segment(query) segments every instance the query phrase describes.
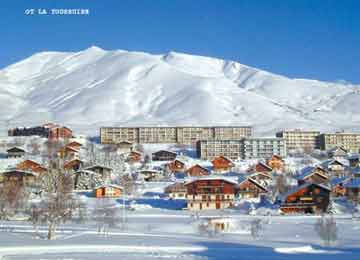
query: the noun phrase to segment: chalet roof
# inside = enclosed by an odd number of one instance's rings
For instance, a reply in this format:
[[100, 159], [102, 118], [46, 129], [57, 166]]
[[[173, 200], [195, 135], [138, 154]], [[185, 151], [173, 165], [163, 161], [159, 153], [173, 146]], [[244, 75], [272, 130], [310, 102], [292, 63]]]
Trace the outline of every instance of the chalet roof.
[[25, 170], [13, 169], [9, 169], [5, 171], [1, 173], [1, 174], [5, 175], [15, 173], [19, 173], [25, 175], [31, 175], [37, 177], [38, 175], [37, 173], [30, 171]]
[[96, 172], [89, 170], [83, 169], [81, 169], [77, 171], [73, 174], [78, 174], [85, 173], [91, 175], [96, 174]]
[[123, 187], [119, 185], [113, 184], [103, 184], [105, 185], [101, 185], [94, 188], [94, 190], [96, 190], [102, 188], [107, 188], [111, 187], [109, 188], [114, 188], [118, 189], [123, 190]]
[[329, 159], [324, 161], [320, 164], [323, 168], [327, 169], [330, 166], [336, 164], [341, 165], [345, 167], [346, 166], [348, 166], [348, 162], [344, 160], [336, 159]]
[[176, 154], [178, 153], [166, 150], [161, 150], [157, 151], [151, 154], [165, 153], [169, 153], [174, 155], [178, 155]]
[[10, 152], [24, 152], [25, 154], [25, 150], [19, 147], [14, 147], [7, 149], [8, 154]]
[[133, 143], [128, 141], [122, 141], [118, 143], [116, 144], [118, 145], [133, 145]]
[[97, 168], [100, 168], [110, 170], [114, 170], [111, 168], [103, 165], [97, 164], [92, 165], [84, 168], [86, 169], [84, 170], [89, 170]]
[[311, 183], [305, 183], [301, 185], [293, 188], [289, 190], [289, 191], [285, 193], [280, 197], [280, 201], [283, 202], [287, 199], [286, 198], [294, 193], [295, 193], [304, 188], [306, 188], [312, 185], [314, 185], [318, 187], [326, 190], [330, 192], [331, 190], [332, 189], [323, 184]]
[[206, 168], [198, 164], [196, 164], [194, 165], [187, 170], [186, 172], [192, 171], [190, 170], [194, 168], [197, 167], [198, 167], [208, 172], [209, 172], [209, 169]]
[[360, 188], [360, 178], [352, 178], [344, 184], [344, 187], [347, 188]]
[[260, 188], [265, 191], [267, 191], [266, 187], [265, 187], [254, 179], [250, 177], [246, 177], [242, 176], [243, 177], [239, 178], [239, 182], [238, 186], [240, 186], [243, 182], [248, 181], [252, 183]]
[[158, 174], [161, 172], [155, 169], [144, 169], [139, 171], [138, 172], [138, 173], [142, 174], [151, 173]]
[[341, 146], [337, 146], [330, 148], [328, 151], [328, 153], [332, 153], [338, 150], [340, 150], [344, 152], [345, 153], [349, 152]]
[[186, 182], [176, 182], [174, 183], [169, 185], [165, 188], [165, 192], [179, 191], [186, 190], [185, 183]]
[[72, 141], [65, 146], [84, 146], [82, 144], [76, 141]]
[[[301, 169], [300, 174], [297, 176], [296, 177], [297, 180], [303, 180], [309, 177], [314, 174], [316, 169], [318, 168], [324, 171], [325, 171], [322, 167], [318, 166], [306, 166], [305, 168]], [[324, 176], [326, 178], [328, 178], [329, 177], [325, 175], [321, 175]]]
[[185, 183], [185, 185], [187, 185], [194, 182], [198, 181], [209, 180], [221, 180], [227, 182], [231, 184], [236, 185], [238, 184], [238, 182], [233, 180], [233, 179], [221, 176], [207, 176], [205, 177], [189, 178]]
[[265, 163], [260, 161], [260, 162], [257, 163], [257, 165], [261, 165], [270, 170], [271, 172], [272, 170], [272, 168], [268, 165]]
[[263, 172], [256, 172], [251, 174], [250, 173], [250, 177], [256, 177], [257, 175], [261, 175], [266, 177], [270, 179], [272, 178], [271, 175]]
[[233, 161], [229, 158], [225, 156], [221, 155], [216, 157], [212, 160], [212, 162], [216, 160], [217, 159], [221, 158], [227, 161], [228, 161], [228, 162], [233, 164]]

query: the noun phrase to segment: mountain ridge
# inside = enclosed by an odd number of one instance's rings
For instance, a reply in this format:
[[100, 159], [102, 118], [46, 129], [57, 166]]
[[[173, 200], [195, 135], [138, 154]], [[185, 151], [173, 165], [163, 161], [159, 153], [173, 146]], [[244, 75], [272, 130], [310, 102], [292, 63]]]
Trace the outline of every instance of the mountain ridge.
[[0, 119], [8, 125], [21, 124], [27, 125], [53, 121], [60, 122], [92, 134], [98, 132], [96, 128], [102, 125], [180, 125], [188, 124], [219, 125], [253, 125], [259, 135], [270, 134], [282, 128], [313, 128], [333, 131], [342, 129], [355, 131], [360, 121], [360, 109], [356, 105], [360, 99], [360, 93], [357, 85], [302, 79], [292, 79], [228, 60], [174, 52], [159, 55], [121, 50], [109, 51], [93, 46], [79, 52], [45, 52], [37, 53], [21, 61], [6, 67], [0, 71], [0, 100], [4, 104], [0, 112]]

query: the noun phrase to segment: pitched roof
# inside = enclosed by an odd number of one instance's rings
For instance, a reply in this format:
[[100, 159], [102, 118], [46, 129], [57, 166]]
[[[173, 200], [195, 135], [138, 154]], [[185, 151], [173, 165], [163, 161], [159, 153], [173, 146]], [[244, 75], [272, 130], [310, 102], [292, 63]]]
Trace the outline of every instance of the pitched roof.
[[291, 189], [287, 192], [283, 194], [280, 198], [281, 202], [284, 202], [288, 196], [289, 196], [304, 188], [306, 188], [312, 185], [314, 185], [324, 189], [330, 192], [331, 190], [332, 189], [323, 184], [311, 183], [305, 183], [301, 185], [293, 188]]
[[7, 149], [7, 152], [25, 152], [25, 150], [19, 147], [14, 147]]
[[[297, 180], [303, 180], [309, 177], [314, 174], [315, 174], [315, 169], [319, 168], [320, 169], [324, 171], [325, 171], [322, 167], [318, 166], [306, 166], [305, 168], [301, 169], [300, 174], [297, 176], [296, 177]], [[323, 174], [319, 174], [317, 171], [317, 174], [321, 175], [326, 178], [328, 178], [328, 176]]]
[[231, 184], [237, 185], [238, 183], [239, 182], [232, 180], [234, 179], [224, 177], [222, 176], [208, 176], [204, 177], [190, 178], [185, 182], [185, 185], [187, 185], [194, 182], [199, 181], [206, 180], [221, 180], [227, 182]]
[[178, 153], [166, 150], [161, 150], [157, 151], [151, 154], [156, 154], [164, 152], [166, 153], [170, 153], [174, 155], [178, 155], [176, 154]]
[[238, 179], [240, 179], [240, 181], [238, 185], [239, 187], [243, 182], [248, 181], [252, 183], [265, 191], [267, 191], [266, 187], [265, 187], [254, 179], [250, 177], [243, 177]]

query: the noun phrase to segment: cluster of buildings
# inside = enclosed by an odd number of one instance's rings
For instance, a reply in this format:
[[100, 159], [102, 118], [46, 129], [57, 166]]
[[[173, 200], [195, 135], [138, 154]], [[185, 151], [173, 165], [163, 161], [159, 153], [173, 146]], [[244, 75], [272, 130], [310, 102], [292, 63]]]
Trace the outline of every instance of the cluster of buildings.
[[49, 123], [48, 123], [41, 126], [29, 127], [13, 128], [8, 130], [8, 136], [34, 136], [34, 135], [47, 138], [50, 140], [52, 140], [69, 139], [73, 137], [73, 134], [71, 129], [65, 126], [61, 126], [57, 124]]

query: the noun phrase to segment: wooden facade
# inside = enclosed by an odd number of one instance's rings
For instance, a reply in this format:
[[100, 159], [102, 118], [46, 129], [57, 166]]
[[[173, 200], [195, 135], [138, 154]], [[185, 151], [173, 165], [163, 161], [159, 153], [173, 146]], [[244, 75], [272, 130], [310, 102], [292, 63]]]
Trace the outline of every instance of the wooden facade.
[[299, 213], [318, 214], [326, 212], [329, 204], [330, 188], [320, 184], [310, 183], [306, 183], [289, 192], [284, 196], [281, 202], [280, 208], [282, 212], [287, 213]]
[[177, 155], [175, 152], [168, 151], [164, 150], [159, 150], [161, 151], [154, 152], [152, 155], [152, 160], [155, 161], [171, 161], [175, 160], [175, 159]]
[[20, 170], [29, 171], [36, 173], [40, 175], [44, 174], [47, 170], [48, 169], [44, 167], [40, 164], [32, 160], [31, 160], [28, 159], [21, 162], [16, 165], [16, 169]]
[[95, 197], [98, 198], [120, 198], [123, 192], [123, 188], [117, 185], [114, 185], [110, 184], [108, 185], [102, 185], [104, 186], [97, 187], [94, 189]]
[[313, 166], [309, 166], [307, 167], [306, 167], [301, 171], [299, 176], [297, 177], [298, 181], [298, 184], [301, 185], [305, 183], [310, 183], [321, 184], [326, 183], [329, 181], [329, 177], [327, 174], [326, 170], [319, 166], [311, 167]]
[[26, 186], [36, 186], [37, 184], [37, 179], [38, 175], [36, 173], [29, 171], [15, 169], [13, 170], [9, 170], [1, 173], [1, 182], [6, 182], [15, 183]]
[[209, 171], [205, 168], [197, 164], [193, 166], [187, 170], [186, 171], [187, 175], [190, 177], [198, 177], [205, 176], [209, 175]]
[[274, 170], [278, 172], [282, 172], [284, 171], [285, 163], [283, 159], [279, 156], [278, 155], [274, 155], [268, 160], [267, 161], [267, 165], [273, 169]]
[[64, 162], [63, 168], [68, 171], [73, 171], [75, 172], [79, 170], [83, 165], [84, 164], [83, 161], [82, 161], [78, 159], [75, 159], [68, 161], [65, 163]]
[[230, 169], [234, 167], [234, 163], [231, 160], [224, 156], [219, 156], [215, 158], [211, 162], [215, 171], [227, 171], [232, 170]]
[[226, 208], [233, 207], [234, 203], [236, 184], [235, 182], [221, 178], [201, 178], [189, 182], [185, 184], [187, 191], [187, 208], [190, 210], [221, 209]]
[[21, 148], [17, 147], [13, 147], [9, 149], [7, 149], [7, 158], [20, 158], [24, 157], [25, 153], [25, 150]]
[[166, 193], [170, 199], [186, 199], [187, 189], [184, 182], [177, 182], [166, 187], [164, 191], [165, 191], [165, 195]]
[[139, 152], [135, 151], [131, 151], [127, 158], [127, 161], [131, 163], [140, 162], [142, 158], [142, 154]]
[[261, 195], [265, 194], [268, 192], [266, 188], [258, 182], [255, 180], [249, 177], [250, 178], [245, 178], [244, 180], [240, 182], [238, 186], [237, 193], [238, 194], [240, 198], [257, 198]]
[[173, 160], [175, 161], [169, 163], [168, 165], [167, 163], [168, 169], [172, 172], [183, 172], [185, 169], [185, 163], [184, 163], [181, 161], [177, 159]]

